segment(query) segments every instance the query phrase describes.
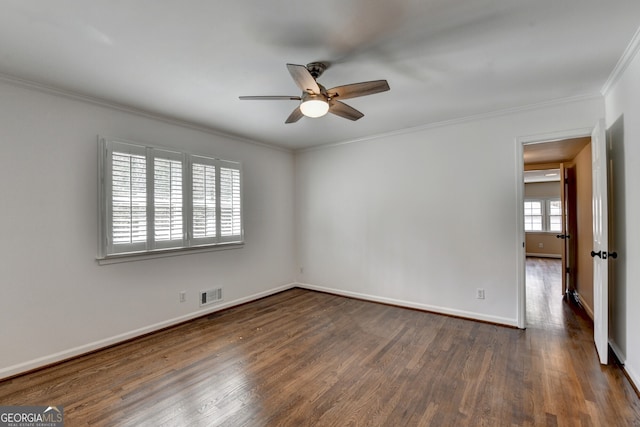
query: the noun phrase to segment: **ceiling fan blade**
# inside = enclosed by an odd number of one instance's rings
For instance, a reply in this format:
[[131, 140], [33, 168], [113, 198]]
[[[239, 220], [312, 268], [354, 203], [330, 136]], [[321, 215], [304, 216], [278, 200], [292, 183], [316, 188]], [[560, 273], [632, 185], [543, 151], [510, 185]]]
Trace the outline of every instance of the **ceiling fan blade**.
[[241, 100], [297, 100], [301, 100], [301, 97], [297, 96], [239, 96], [240, 101]]
[[296, 107], [287, 119], [286, 118], [285, 124], [294, 123], [301, 119], [303, 116], [303, 114], [299, 107]]
[[303, 92], [307, 92], [315, 94], [320, 94], [320, 89], [317, 83], [305, 65], [287, 64], [287, 67], [293, 79], [297, 85]]
[[346, 99], [364, 96], [386, 91], [390, 90], [387, 80], [377, 80], [375, 81], [371, 81], [351, 84], [335, 87], [328, 90], [327, 92], [330, 97], [336, 97], [340, 99]]
[[364, 114], [352, 107], [339, 101], [331, 100], [330, 105], [329, 112], [336, 115], [350, 120], [355, 121], [359, 119], [364, 116]]

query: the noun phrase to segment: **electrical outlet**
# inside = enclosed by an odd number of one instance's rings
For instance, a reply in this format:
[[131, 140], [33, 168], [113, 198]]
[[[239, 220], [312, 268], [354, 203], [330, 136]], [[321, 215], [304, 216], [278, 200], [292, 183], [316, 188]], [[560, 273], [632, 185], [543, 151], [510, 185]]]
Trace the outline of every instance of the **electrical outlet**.
[[299, 273], [302, 274], [304, 274], [304, 267], [300, 267], [299, 269]]
[[538, 243], [538, 248], [543, 248], [544, 246], [542, 242]]
[[478, 288], [476, 292], [476, 298], [479, 299], [485, 299], [485, 290], [481, 288]]
[[186, 302], [186, 292], [184, 291], [180, 291], [179, 294], [179, 299], [180, 303], [182, 303]]

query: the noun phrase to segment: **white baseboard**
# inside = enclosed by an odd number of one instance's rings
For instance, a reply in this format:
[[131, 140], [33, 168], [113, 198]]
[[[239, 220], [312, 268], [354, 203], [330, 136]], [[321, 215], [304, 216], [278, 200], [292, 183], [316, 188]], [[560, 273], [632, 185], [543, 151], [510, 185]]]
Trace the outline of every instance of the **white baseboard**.
[[338, 289], [322, 287], [304, 283], [297, 283], [296, 286], [300, 288], [329, 293], [342, 296], [355, 298], [368, 301], [421, 310], [441, 314], [474, 320], [482, 321], [497, 324], [514, 327], [518, 327], [517, 319], [512, 319], [495, 316], [491, 316], [478, 313], [452, 309], [436, 306], [400, 300], [353, 292], [346, 291]]
[[584, 302], [584, 301], [581, 297], [578, 291], [575, 291], [575, 296], [580, 306], [584, 308], [588, 315], [593, 321], [594, 318], [594, 313], [592, 308]]
[[72, 358], [123, 342], [130, 339], [138, 337], [206, 315], [228, 308], [256, 300], [271, 295], [296, 287], [297, 283], [290, 283], [265, 291], [231, 301], [226, 302], [181, 316], [101, 340], [45, 356], [22, 363], [0, 369], [0, 380]]
[[632, 367], [628, 366], [626, 362], [626, 357], [621, 349], [617, 345], [614, 341], [609, 341], [609, 345], [618, 360], [623, 367], [624, 371], [626, 372], [627, 376], [632, 383], [636, 389], [640, 389], [640, 376], [637, 375]]
[[624, 365], [626, 361], [626, 357], [623, 353], [621, 349], [617, 346], [615, 342], [611, 341], [609, 341], [609, 345], [622, 365]]
[[624, 365], [624, 369], [627, 374], [628, 377], [633, 384], [636, 389], [636, 390], [640, 390], [640, 377], [632, 368], [627, 365]]

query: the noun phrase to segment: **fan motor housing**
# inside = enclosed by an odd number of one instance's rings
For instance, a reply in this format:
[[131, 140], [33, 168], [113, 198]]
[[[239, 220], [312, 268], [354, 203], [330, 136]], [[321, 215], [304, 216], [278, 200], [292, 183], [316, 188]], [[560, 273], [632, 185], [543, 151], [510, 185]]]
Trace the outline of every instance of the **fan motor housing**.
[[322, 75], [324, 71], [328, 68], [328, 64], [321, 62], [312, 62], [308, 64], [307, 63], [306, 67], [311, 75], [316, 79]]

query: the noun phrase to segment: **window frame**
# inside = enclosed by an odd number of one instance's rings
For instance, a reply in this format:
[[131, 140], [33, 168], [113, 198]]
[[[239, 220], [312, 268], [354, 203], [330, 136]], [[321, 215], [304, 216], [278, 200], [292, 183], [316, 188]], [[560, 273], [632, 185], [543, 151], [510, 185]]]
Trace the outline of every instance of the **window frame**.
[[[523, 212], [527, 212], [524, 206], [527, 202], [541, 202], [542, 230], [525, 230], [525, 233], [548, 233], [550, 234], [562, 232], [562, 212], [560, 214], [561, 222], [561, 226], [560, 230], [551, 230], [551, 217], [556, 215], [551, 215], [551, 206], [552, 202], [561, 202], [560, 209], [562, 210], [562, 203], [559, 197], [534, 197], [525, 199], [523, 204]], [[525, 213], [523, 222], [526, 228], [527, 221], [526, 220], [527, 216]]]
[[[546, 204], [544, 200], [540, 199], [525, 199], [523, 204], [524, 212], [524, 218], [525, 232], [545, 232], [545, 206]], [[527, 230], [526, 227], [528, 223], [527, 219], [530, 217], [541, 217], [541, 230]], [[526, 215], [527, 210], [526, 203], [540, 203], [540, 215]]]
[[[98, 136], [98, 246], [97, 260], [105, 262], [126, 258], [145, 258], [197, 252], [208, 250], [227, 249], [244, 246], [244, 231], [243, 172], [241, 163], [227, 160], [222, 160], [211, 156], [197, 155], [170, 148], [113, 138]], [[145, 156], [146, 166], [146, 239], [145, 243], [121, 244], [113, 244], [113, 162], [113, 151]], [[155, 158], [170, 160], [179, 160], [181, 165], [182, 193], [182, 238], [171, 240], [156, 240], [155, 219]], [[216, 236], [204, 239], [193, 238], [193, 184], [192, 167], [194, 163], [204, 163], [215, 167], [216, 182], [215, 188]], [[239, 195], [239, 233], [221, 239], [220, 218], [221, 207], [220, 200], [221, 186], [220, 175], [220, 168], [237, 170]]]

